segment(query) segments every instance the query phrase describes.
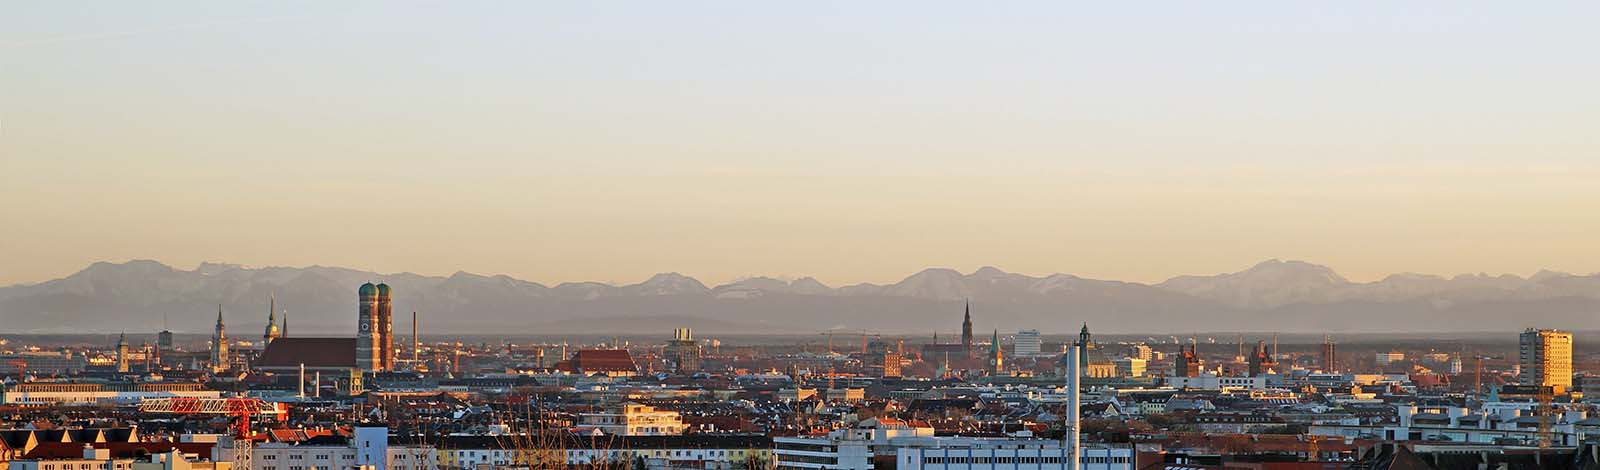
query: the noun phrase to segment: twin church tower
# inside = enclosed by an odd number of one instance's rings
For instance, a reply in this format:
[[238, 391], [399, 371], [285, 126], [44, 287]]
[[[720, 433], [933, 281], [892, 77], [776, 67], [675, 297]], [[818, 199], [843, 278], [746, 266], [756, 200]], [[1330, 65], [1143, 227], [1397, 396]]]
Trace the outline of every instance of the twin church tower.
[[358, 334], [356, 340], [356, 367], [365, 370], [393, 370], [396, 356], [392, 331], [391, 288], [385, 283], [373, 284], [369, 282], [359, 287], [358, 294], [359, 311], [358, 322]]

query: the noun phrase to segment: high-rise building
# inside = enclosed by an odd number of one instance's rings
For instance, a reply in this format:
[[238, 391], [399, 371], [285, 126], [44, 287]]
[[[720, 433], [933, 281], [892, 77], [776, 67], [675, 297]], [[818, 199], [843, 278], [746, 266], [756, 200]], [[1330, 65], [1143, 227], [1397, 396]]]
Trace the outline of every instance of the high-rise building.
[[381, 329], [378, 319], [378, 298], [377, 287], [370, 282], [362, 285], [358, 291], [358, 333], [356, 343], [356, 368], [367, 371], [377, 371], [382, 369], [383, 361], [380, 355], [382, 351], [380, 344], [381, 338]]
[[1128, 357], [1143, 360], [1147, 362], [1153, 360], [1153, 351], [1151, 347], [1144, 343], [1141, 343], [1130, 346], [1128, 353]]
[[163, 364], [164, 358], [170, 357], [175, 352], [175, 348], [173, 338], [173, 333], [169, 330], [164, 329], [157, 334], [157, 365]]
[[1572, 388], [1572, 336], [1571, 332], [1549, 329], [1530, 329], [1525, 330], [1520, 336], [1519, 361], [1520, 370], [1519, 381], [1524, 385], [1554, 386], [1567, 391]]
[[222, 306], [219, 304], [217, 317], [212, 342], [210, 360], [210, 365], [212, 372], [228, 370], [231, 361], [223, 318]]
[[875, 337], [868, 343], [865, 358], [865, 368], [868, 374], [879, 377], [897, 377], [901, 376], [900, 364], [902, 356], [900, 352], [904, 346], [898, 346], [892, 350], [887, 342], [880, 337]]
[[1339, 368], [1337, 364], [1337, 357], [1336, 344], [1332, 341], [1331, 336], [1325, 336], [1324, 340], [1321, 346], [1319, 361], [1319, 365], [1324, 373], [1335, 373], [1339, 372]]
[[1179, 353], [1175, 355], [1175, 361], [1173, 375], [1179, 377], [1199, 377], [1201, 373], [1201, 363], [1196, 351], [1198, 345], [1191, 345], [1186, 351], [1181, 344]]
[[1032, 329], [1018, 331], [1015, 337], [1014, 352], [1013, 357], [1035, 357], [1041, 355], [1042, 343], [1039, 330]]
[[680, 374], [691, 374], [701, 371], [701, 363], [702, 349], [698, 341], [693, 338], [691, 328], [675, 328], [674, 337], [666, 346], [664, 354], [668, 359], [673, 362], [674, 372]]
[[391, 288], [385, 283], [380, 283], [376, 286], [377, 296], [377, 324], [379, 333], [377, 344], [379, 351], [379, 357], [381, 361], [381, 370], [388, 371], [394, 370], [394, 363], [396, 356], [393, 339], [391, 297]]

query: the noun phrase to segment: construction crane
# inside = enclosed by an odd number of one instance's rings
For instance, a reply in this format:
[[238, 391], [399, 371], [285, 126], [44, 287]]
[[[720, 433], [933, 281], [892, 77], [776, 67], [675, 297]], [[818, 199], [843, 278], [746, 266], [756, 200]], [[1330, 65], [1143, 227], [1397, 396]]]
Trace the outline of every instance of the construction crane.
[[7, 364], [17, 368], [17, 377], [19, 383], [25, 379], [28, 365], [27, 361], [20, 359], [14, 359], [7, 362]]
[[1483, 360], [1498, 360], [1503, 358], [1500, 356], [1475, 355], [1471, 357], [1474, 359], [1473, 386], [1474, 397], [1481, 397], [1484, 391], [1482, 382], [1483, 376]]
[[848, 336], [860, 336], [860, 350], [863, 354], [867, 351], [869, 338], [873, 336], [867, 330], [863, 330], [856, 332], [837, 330], [826, 330], [817, 334], [827, 337], [828, 345], [828, 352], [831, 354], [836, 353], [833, 340], [835, 335]]
[[227, 416], [233, 418], [234, 437], [238, 439], [248, 439], [252, 436], [251, 419], [255, 416], [264, 416], [283, 421], [287, 415], [287, 410], [283, 403], [270, 403], [257, 398], [211, 398], [175, 397], [173, 398], [152, 398], [143, 400], [139, 405], [139, 411], [143, 413], [159, 414]]
[[174, 398], [154, 398], [142, 400], [138, 409], [143, 413], [162, 414], [226, 416], [233, 418], [232, 461], [234, 470], [254, 470], [253, 461], [253, 449], [254, 441], [250, 423], [252, 416], [270, 416], [281, 422], [286, 421], [287, 409], [282, 403], [271, 403], [255, 398], [210, 398], [176, 397]]
[[1538, 387], [1536, 416], [1538, 417], [1537, 440], [1538, 447], [1542, 449], [1550, 447], [1552, 437], [1552, 427], [1553, 403], [1554, 386], [1542, 385]]

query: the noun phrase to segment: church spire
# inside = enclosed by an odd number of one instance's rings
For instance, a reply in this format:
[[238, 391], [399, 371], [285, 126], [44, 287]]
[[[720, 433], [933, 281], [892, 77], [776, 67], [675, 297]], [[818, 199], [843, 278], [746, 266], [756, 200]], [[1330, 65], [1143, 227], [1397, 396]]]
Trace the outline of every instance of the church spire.
[[967, 354], [971, 355], [973, 343], [973, 337], [972, 324], [970, 312], [970, 298], [965, 302], [965, 310], [964, 319], [962, 327], [962, 332], [961, 343]]
[[282, 335], [276, 318], [275, 298], [275, 294], [269, 294], [269, 314], [263, 336], [263, 346], [270, 343]]
[[998, 329], [994, 329], [991, 341], [991, 366], [990, 375], [999, 375], [1004, 369], [1004, 363], [1002, 345], [998, 335]]

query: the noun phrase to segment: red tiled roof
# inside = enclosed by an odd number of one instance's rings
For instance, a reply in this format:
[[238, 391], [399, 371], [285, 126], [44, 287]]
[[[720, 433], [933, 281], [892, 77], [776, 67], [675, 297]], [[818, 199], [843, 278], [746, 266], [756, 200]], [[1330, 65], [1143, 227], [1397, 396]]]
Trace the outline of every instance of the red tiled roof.
[[579, 350], [570, 361], [571, 371], [582, 373], [603, 372], [622, 372], [637, 373], [638, 367], [627, 350], [594, 349]]
[[324, 428], [306, 429], [294, 429], [286, 428], [284, 429], [273, 429], [269, 430], [271, 440], [277, 442], [298, 442], [319, 436], [329, 436], [333, 435], [333, 430]]
[[318, 338], [314, 337], [302, 338], [277, 338], [270, 343], [256, 364], [257, 367], [287, 368], [296, 368], [303, 364], [308, 368], [354, 368], [356, 364], [356, 338]]

